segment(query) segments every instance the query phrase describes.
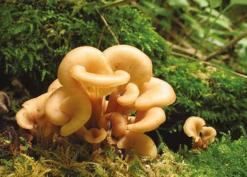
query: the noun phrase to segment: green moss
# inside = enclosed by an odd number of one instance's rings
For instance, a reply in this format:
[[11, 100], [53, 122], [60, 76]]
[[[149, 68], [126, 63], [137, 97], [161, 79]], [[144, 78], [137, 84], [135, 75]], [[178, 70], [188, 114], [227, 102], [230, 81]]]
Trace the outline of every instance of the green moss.
[[246, 173], [247, 165], [247, 160], [246, 162], [247, 154], [246, 150], [247, 142], [246, 136], [232, 142], [229, 137], [225, 136], [218, 142], [213, 144], [206, 150], [198, 154], [192, 153], [186, 158], [186, 163], [190, 164], [191, 171], [193, 171], [193, 176], [197, 176], [228, 177], [240, 177], [247, 176], [247, 171]]
[[[182, 58], [171, 57], [155, 68], [156, 75], [162, 78], [171, 84], [174, 88], [177, 95], [177, 100], [175, 104], [168, 109], [169, 115], [168, 114], [169, 120], [166, 125], [179, 127], [181, 131], [181, 125], [186, 118], [193, 115], [203, 117], [209, 125], [215, 126], [217, 131], [224, 131], [233, 130], [239, 133], [242, 127], [247, 127], [247, 113], [246, 109], [247, 101], [247, 87], [246, 80], [224, 70], [193, 61]], [[172, 129], [171, 127], [166, 127]]]
[[[121, 152], [114, 147], [104, 147], [93, 150], [92, 146], [85, 143], [78, 144], [72, 143], [63, 139], [62, 143], [58, 141], [49, 146], [45, 147], [39, 142], [31, 146], [28, 151], [17, 151], [11, 154], [9, 158], [0, 156], [0, 176], [26, 176], [37, 177], [50, 176], [48, 177], [62, 176], [73, 177], [71, 176], [86, 177], [94, 176], [99, 177], [125, 177], [164, 176], [180, 176], [189, 172], [186, 164], [182, 161], [181, 157], [172, 152], [165, 147], [163, 147], [163, 152], [155, 159], [142, 158], [137, 156], [131, 152]], [[1, 139], [7, 138], [4, 134]], [[11, 146], [16, 142], [10, 142]]]
[[[165, 42], [153, 29], [148, 19], [140, 12], [134, 8], [128, 5], [119, 7], [100, 9], [96, 9], [104, 2], [92, 3], [85, 1], [70, 3], [61, 0], [55, 1], [42, 1], [44, 0], [34, 1], [23, 0], [18, 2], [10, 1], [2, 2], [0, 8], [0, 22], [2, 25], [0, 29], [0, 43], [1, 47], [0, 52], [0, 69], [6, 75], [17, 76], [31, 91], [35, 90], [37, 93], [46, 89], [47, 85], [55, 78], [58, 65], [63, 57], [70, 49], [83, 45], [89, 45], [97, 47], [102, 50], [117, 43], [114, 37], [122, 44], [128, 44], [136, 46], [155, 59], [164, 59], [166, 55], [166, 47]], [[113, 32], [110, 32], [101, 19], [100, 15], [104, 17]]]

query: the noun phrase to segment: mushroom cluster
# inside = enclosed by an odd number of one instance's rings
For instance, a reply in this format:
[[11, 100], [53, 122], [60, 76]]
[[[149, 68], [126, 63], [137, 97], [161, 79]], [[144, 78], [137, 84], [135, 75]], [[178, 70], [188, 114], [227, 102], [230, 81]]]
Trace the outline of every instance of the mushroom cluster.
[[187, 119], [186, 120], [183, 127], [185, 133], [188, 137], [192, 137], [193, 141], [193, 148], [196, 149], [204, 149], [208, 147], [208, 145], [214, 141], [217, 134], [216, 130], [212, 127], [205, 126], [206, 124], [205, 120], [203, 118], [199, 117], [192, 116]]
[[62, 136], [74, 135], [79, 137], [90, 143], [95, 144], [105, 142], [115, 145], [120, 149], [133, 149], [136, 153], [146, 156], [155, 157], [157, 153], [156, 147], [153, 140], [144, 133], [154, 130], [159, 127], [167, 119], [162, 107], [169, 105], [176, 101], [176, 96], [172, 87], [166, 82], [160, 79], [153, 77], [152, 68], [152, 63], [149, 57], [137, 48], [127, 45], [117, 45], [109, 48], [102, 52], [95, 48], [88, 46], [84, 46], [73, 49], [65, 56], [59, 65], [57, 79], [49, 86], [48, 91], [40, 96], [27, 101], [23, 104], [23, 108], [16, 114], [17, 123], [23, 128], [33, 131], [42, 131], [47, 138], [56, 131]]

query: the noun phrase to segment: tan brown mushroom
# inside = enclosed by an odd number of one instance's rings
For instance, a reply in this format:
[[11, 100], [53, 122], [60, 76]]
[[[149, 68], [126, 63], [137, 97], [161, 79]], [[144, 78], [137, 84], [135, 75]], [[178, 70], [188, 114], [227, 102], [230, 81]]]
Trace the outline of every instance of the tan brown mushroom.
[[202, 127], [201, 133], [201, 137], [203, 144], [204, 147], [202, 148], [206, 148], [210, 143], [211, 145], [212, 141], [213, 143], [217, 134], [216, 130], [212, 127]]
[[107, 135], [107, 131], [106, 133], [105, 129], [101, 128], [100, 129], [96, 128], [92, 128], [88, 129], [84, 127], [83, 127], [75, 133], [78, 135], [79, 135], [79, 136], [84, 138], [84, 140], [90, 143], [95, 144], [101, 143], [102, 141], [106, 139]]
[[209, 144], [213, 142], [216, 135], [217, 134], [215, 129], [214, 128], [205, 126], [206, 124], [206, 122], [200, 117], [190, 116], [185, 122], [183, 128], [185, 133], [188, 137], [192, 137], [193, 141], [193, 147], [196, 148], [206, 148], [208, 145]]
[[135, 104], [135, 108], [138, 110], [146, 110], [152, 107], [162, 107], [167, 106], [175, 102], [176, 98], [176, 95], [171, 85], [164, 81], [160, 79], [153, 77], [152, 78], [149, 82], [146, 82], [141, 88], [141, 92], [140, 96], [136, 99]]
[[63, 86], [65, 91], [73, 101], [73, 105], [77, 107], [74, 112], [71, 116], [70, 120], [62, 127], [60, 132], [62, 136], [67, 136], [75, 132], [81, 128], [84, 124], [90, 120], [94, 125], [98, 120], [102, 117], [103, 107], [103, 97], [112, 92], [117, 86], [122, 85], [128, 82], [129, 78], [129, 74], [124, 71], [118, 70], [114, 73], [102, 52], [95, 48], [87, 46], [79, 47], [70, 51], [64, 58], [59, 66], [58, 73], [58, 78], [60, 82]]
[[152, 76], [152, 63], [149, 57], [144, 53], [140, 50], [132, 46], [126, 45], [118, 45], [108, 48], [103, 52], [107, 59], [113, 71], [120, 70], [126, 71], [130, 76], [129, 84], [119, 88], [116, 92], [111, 95], [110, 96], [109, 109], [108, 107], [107, 112], [114, 112], [114, 108], [119, 106], [120, 105], [124, 107], [129, 107], [133, 105], [135, 101], [139, 94], [139, 89], [142, 85], [144, 83], [150, 80]]
[[23, 108], [17, 112], [16, 116], [16, 120], [19, 126], [25, 129], [29, 129], [29, 130], [33, 129], [37, 122], [41, 120], [39, 119], [44, 119], [45, 111], [45, 105], [51, 94], [57, 89], [61, 86], [57, 80], [54, 80], [49, 87], [48, 92], [41, 95], [35, 98], [29, 100], [23, 103], [22, 106]]
[[188, 137], [192, 137], [196, 143], [197, 142], [200, 140], [200, 132], [202, 128], [202, 127], [206, 125], [206, 122], [200, 117], [192, 116], [187, 119], [186, 120], [184, 124], [183, 129], [185, 133]]
[[127, 72], [130, 74], [130, 78], [129, 82], [131, 82], [137, 85], [137, 86], [141, 86], [144, 82], [146, 82], [150, 80], [152, 76], [152, 63], [149, 57], [144, 53], [140, 50], [132, 46], [128, 45], [116, 45], [108, 48], [103, 52], [110, 65], [113, 70], [113, 71], [122, 70]]
[[132, 123], [127, 125], [127, 129], [130, 131], [143, 133], [146, 132], [151, 131], [157, 128], [163, 123], [165, 122], [166, 118], [165, 114], [162, 108], [158, 107], [154, 107], [146, 111], [141, 112], [137, 112], [136, 119], [135, 118], [135, 123]]
[[152, 139], [148, 136], [142, 133], [133, 132], [129, 132], [124, 136], [117, 142], [117, 147], [120, 149], [132, 149], [138, 154], [144, 156], [148, 156], [152, 158], [155, 158], [157, 155], [157, 149], [155, 144]]
[[136, 84], [130, 83], [129, 82], [123, 90], [123, 93], [119, 95], [118, 99], [117, 97], [117, 101], [121, 106], [128, 107], [133, 107], [133, 106], [135, 102], [135, 101], [139, 95], [139, 90]]

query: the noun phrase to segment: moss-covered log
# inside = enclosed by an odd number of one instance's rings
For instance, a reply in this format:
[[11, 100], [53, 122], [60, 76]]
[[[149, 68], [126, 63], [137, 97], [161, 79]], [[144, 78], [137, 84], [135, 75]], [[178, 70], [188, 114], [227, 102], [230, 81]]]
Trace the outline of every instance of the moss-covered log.
[[7, 77], [14, 76], [21, 80], [31, 93], [35, 95], [45, 90], [47, 86], [56, 76], [57, 66], [65, 54], [72, 48], [83, 45], [89, 45], [104, 49], [117, 43], [134, 45], [142, 50], [152, 58], [155, 65], [155, 69], [156, 75], [171, 83], [177, 94], [177, 102], [169, 108], [168, 121], [162, 128], [173, 130], [181, 129], [183, 121], [189, 116], [194, 115], [201, 116], [206, 119], [209, 124], [215, 125], [218, 130], [226, 131], [240, 129], [247, 126], [247, 87], [246, 80], [234, 76], [226, 71], [206, 66], [197, 62], [192, 62], [182, 58], [168, 57], [168, 49], [164, 39], [159, 36], [153, 28], [149, 20], [141, 12], [131, 5], [117, 6], [117, 7], [106, 4], [102, 2], [95, 3], [87, 1], [68, 1], [62, 0], [50, 1], [40, 0], [36, 1], [24, 0], [19, 1], [9, 1], [1, 2], [0, 11], [0, 21], [1, 25], [0, 32], [0, 71], [1, 77]]

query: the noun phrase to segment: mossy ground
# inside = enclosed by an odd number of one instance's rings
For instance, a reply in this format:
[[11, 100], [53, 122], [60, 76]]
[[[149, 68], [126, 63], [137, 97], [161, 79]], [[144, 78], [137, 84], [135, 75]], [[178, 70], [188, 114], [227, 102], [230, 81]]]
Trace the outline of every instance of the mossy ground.
[[82, 142], [74, 144], [73, 139], [62, 139], [57, 137], [52, 144], [39, 140], [35, 140], [33, 144], [30, 143], [30, 136], [26, 133], [22, 131], [17, 132], [12, 128], [8, 128], [1, 134], [0, 141], [1, 148], [0, 163], [0, 175], [11, 177], [56, 177], [60, 176], [73, 177], [89, 177], [93, 176], [102, 177], [174, 177], [178, 176], [185, 177], [195, 176], [204, 177], [228, 177], [237, 176], [242, 177], [247, 176], [246, 170], [247, 166], [246, 160], [247, 156], [246, 148], [247, 142], [246, 137], [242, 137], [238, 140], [232, 141], [229, 135], [224, 135], [213, 144], [207, 150], [201, 151], [191, 150], [184, 148], [177, 153], [173, 152], [167, 148], [163, 141], [159, 143], [159, 155], [154, 159], [150, 159], [143, 157], [139, 157], [133, 152], [118, 151], [115, 147], [106, 146], [96, 147]]
[[[124, 152], [118, 150], [114, 147], [107, 146], [97, 147], [84, 143], [76, 144], [72, 140], [55, 138], [56, 142], [46, 144], [44, 141], [40, 142], [39, 140], [32, 144], [28, 141], [27, 134], [21, 132], [17, 132], [12, 128], [4, 131], [1, 135], [0, 144], [5, 147], [5, 151], [1, 151], [0, 164], [0, 172], [1, 176], [23, 176], [27, 177], [31, 176], [34, 177], [53, 176], [51, 177], [60, 176], [78, 176], [85, 177], [89, 176], [108, 177], [122, 177], [161, 176], [182, 176], [184, 174], [189, 172], [187, 167], [188, 165], [184, 163], [180, 156], [172, 152], [165, 146], [160, 146], [160, 154], [156, 159], [140, 158], [132, 152]], [[7, 135], [16, 135], [16, 138], [11, 138]]]

